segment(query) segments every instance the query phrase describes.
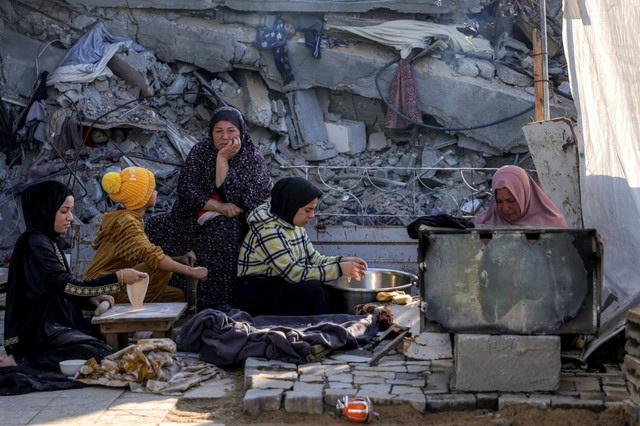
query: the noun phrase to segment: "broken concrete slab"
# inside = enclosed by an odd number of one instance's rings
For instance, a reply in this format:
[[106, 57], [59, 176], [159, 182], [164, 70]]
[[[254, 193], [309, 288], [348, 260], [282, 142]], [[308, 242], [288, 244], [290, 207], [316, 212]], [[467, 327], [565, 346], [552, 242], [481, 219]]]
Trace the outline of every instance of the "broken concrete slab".
[[317, 145], [326, 144], [328, 141], [327, 129], [323, 120], [323, 113], [314, 90], [311, 89], [307, 90], [298, 90], [293, 93], [293, 106], [295, 114], [296, 126], [299, 130], [299, 136], [302, 140], [303, 146], [312, 145]]
[[[38, 78], [37, 73], [45, 71], [51, 72], [56, 69], [58, 64], [66, 52], [54, 46], [11, 31], [2, 31], [0, 35], [0, 56], [3, 66], [3, 72], [8, 84], [3, 86], [3, 91], [12, 88], [16, 89], [18, 95], [27, 99], [31, 97], [34, 85]], [[10, 94], [5, 92], [3, 96]], [[37, 57], [37, 67], [35, 62]]]
[[411, 359], [426, 360], [444, 359], [453, 357], [450, 334], [446, 333], [423, 332], [410, 338], [404, 338], [403, 354]]
[[365, 151], [367, 143], [365, 126], [363, 122], [342, 119], [337, 122], [325, 122], [329, 143], [333, 144], [339, 153], [343, 153], [356, 154]]
[[245, 119], [250, 122], [263, 127], [269, 127], [272, 120], [272, 108], [268, 89], [262, 80], [259, 74], [249, 71], [239, 72], [239, 83], [243, 88], [243, 99]]

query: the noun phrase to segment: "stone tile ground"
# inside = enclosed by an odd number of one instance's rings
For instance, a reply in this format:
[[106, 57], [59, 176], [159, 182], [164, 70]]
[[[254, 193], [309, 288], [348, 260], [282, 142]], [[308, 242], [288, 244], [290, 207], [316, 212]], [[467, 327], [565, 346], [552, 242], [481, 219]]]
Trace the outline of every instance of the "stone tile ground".
[[[629, 384], [619, 364], [605, 364], [605, 372], [591, 372], [579, 369], [562, 368], [559, 388], [555, 391], [530, 393], [470, 392], [458, 393], [452, 385], [454, 371], [453, 360], [418, 361], [408, 359], [396, 350], [384, 356], [376, 366], [367, 365], [372, 354], [362, 351], [334, 353], [322, 362], [298, 365], [256, 358], [247, 359], [244, 368], [244, 389], [243, 406], [246, 412], [254, 415], [271, 410], [283, 410], [293, 413], [318, 413], [334, 409], [337, 400], [345, 396], [369, 396], [375, 405], [408, 404], [418, 412], [479, 409], [498, 410], [512, 405], [523, 404], [543, 408], [583, 408], [599, 410], [612, 405], [623, 405], [629, 401]], [[8, 425], [48, 424], [59, 423], [74, 425], [97, 423], [103, 425], [130, 424], [169, 425], [162, 421], [181, 398], [202, 400], [223, 398], [233, 390], [234, 382], [228, 379], [210, 381], [180, 397], [133, 393], [127, 390], [97, 387], [48, 392], [37, 392], [25, 395], [0, 397], [1, 424]], [[0, 323], [4, 322], [4, 309], [0, 309]], [[4, 293], [0, 298], [0, 306], [4, 306]]]

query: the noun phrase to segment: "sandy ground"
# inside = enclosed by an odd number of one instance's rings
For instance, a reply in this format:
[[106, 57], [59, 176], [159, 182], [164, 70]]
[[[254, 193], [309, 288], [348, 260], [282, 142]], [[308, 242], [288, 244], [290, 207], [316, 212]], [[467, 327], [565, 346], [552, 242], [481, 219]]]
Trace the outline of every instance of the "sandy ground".
[[[469, 411], [455, 411], [439, 413], [419, 413], [409, 405], [385, 406], [374, 406], [374, 410], [378, 415], [371, 424], [386, 425], [430, 424], [443, 425], [532, 425], [550, 426], [563, 425], [569, 426], [574, 425], [586, 426], [597, 425], [625, 425], [626, 415], [622, 406], [609, 408], [599, 413], [581, 409], [554, 409], [544, 410], [527, 406], [515, 406], [506, 408], [498, 412], [492, 412], [483, 410]], [[216, 400], [180, 400], [175, 408], [165, 417], [164, 422], [187, 423], [223, 423], [230, 426], [239, 425], [342, 425], [354, 424], [346, 419], [335, 414], [326, 406], [323, 415], [287, 413], [284, 409], [262, 413], [256, 417], [243, 414], [242, 401], [244, 393], [242, 386], [242, 370], [229, 371], [230, 376], [236, 379], [236, 391], [230, 393], [224, 398]]]

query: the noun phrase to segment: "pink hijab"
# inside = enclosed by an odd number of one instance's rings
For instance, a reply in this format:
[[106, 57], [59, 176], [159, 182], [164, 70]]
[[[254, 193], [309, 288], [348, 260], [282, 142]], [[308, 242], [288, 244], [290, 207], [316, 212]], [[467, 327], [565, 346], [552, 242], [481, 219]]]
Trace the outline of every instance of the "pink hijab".
[[489, 207], [472, 221], [478, 224], [503, 225], [538, 226], [553, 227], [568, 227], [562, 214], [525, 170], [515, 166], [503, 166], [493, 175], [492, 186], [494, 195], [498, 189], [506, 188], [512, 193], [521, 209], [522, 217], [514, 222], [509, 222], [501, 217], [494, 197]]

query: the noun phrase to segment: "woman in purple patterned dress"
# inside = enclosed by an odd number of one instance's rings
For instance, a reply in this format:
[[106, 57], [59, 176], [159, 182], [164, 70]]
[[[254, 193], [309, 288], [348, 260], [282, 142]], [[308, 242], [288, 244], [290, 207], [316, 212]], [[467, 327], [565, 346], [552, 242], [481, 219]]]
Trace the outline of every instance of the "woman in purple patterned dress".
[[[251, 210], [265, 202], [270, 196], [270, 190], [273, 184], [264, 157], [251, 140], [240, 112], [232, 107], [224, 106], [214, 111], [209, 128], [209, 136], [195, 145], [190, 152], [178, 180], [178, 197], [170, 213], [151, 217], [145, 225], [145, 231], [152, 243], [158, 245], [170, 256], [192, 250], [196, 255], [198, 264], [206, 267], [209, 271], [208, 280], [198, 283], [197, 298], [198, 310], [212, 308], [225, 311], [236, 305], [235, 295], [237, 263], [240, 248], [246, 229], [246, 217]], [[186, 281], [182, 274], [173, 274], [170, 285], [186, 290]]]

